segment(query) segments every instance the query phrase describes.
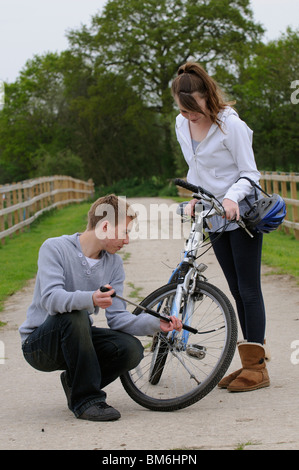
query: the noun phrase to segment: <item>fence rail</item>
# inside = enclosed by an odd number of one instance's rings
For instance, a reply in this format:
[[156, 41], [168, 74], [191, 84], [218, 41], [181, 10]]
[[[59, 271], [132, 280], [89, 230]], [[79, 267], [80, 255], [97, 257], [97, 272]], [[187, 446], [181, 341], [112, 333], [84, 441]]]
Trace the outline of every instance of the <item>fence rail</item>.
[[52, 176], [50, 177], [43, 177], [0, 186], [0, 239], [3, 245], [5, 242], [5, 238], [16, 232], [22, 231], [42, 214], [51, 209], [76, 202], [80, 202], [93, 196], [94, 190], [94, 184], [92, 180], [84, 181], [67, 176]]
[[[284, 230], [287, 232], [294, 231], [294, 234], [297, 240], [299, 240], [299, 204], [298, 195], [299, 191], [297, 187], [299, 182], [299, 174], [297, 173], [261, 172], [260, 186], [268, 193], [277, 193], [281, 195], [285, 201], [287, 206], [287, 215], [283, 223]], [[180, 197], [189, 197], [192, 193], [180, 187], [179, 192]]]
[[297, 187], [299, 182], [299, 175], [294, 173], [263, 172], [262, 171], [260, 183], [263, 189], [268, 193], [277, 193], [282, 196], [287, 206], [287, 215], [283, 223], [284, 230], [289, 233], [291, 228], [294, 232], [294, 234], [297, 240], [299, 240], [299, 208], [298, 191]]

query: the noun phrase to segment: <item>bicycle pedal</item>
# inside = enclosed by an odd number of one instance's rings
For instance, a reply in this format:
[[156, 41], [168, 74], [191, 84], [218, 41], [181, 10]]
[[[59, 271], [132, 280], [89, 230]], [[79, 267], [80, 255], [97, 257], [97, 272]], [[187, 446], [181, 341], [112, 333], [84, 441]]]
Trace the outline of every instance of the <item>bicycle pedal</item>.
[[191, 345], [187, 345], [186, 350], [187, 354], [192, 357], [194, 357], [198, 359], [204, 359], [206, 355], [206, 348], [203, 346], [202, 346], [195, 344], [189, 344]]

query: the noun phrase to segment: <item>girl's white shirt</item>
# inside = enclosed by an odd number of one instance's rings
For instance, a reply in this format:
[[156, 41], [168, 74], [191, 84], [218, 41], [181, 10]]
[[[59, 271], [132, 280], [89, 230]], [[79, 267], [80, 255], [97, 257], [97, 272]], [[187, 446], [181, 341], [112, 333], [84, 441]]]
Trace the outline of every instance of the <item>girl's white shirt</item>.
[[187, 181], [193, 185], [201, 186], [212, 193], [221, 201], [226, 198], [238, 203], [247, 195], [252, 192], [252, 186], [246, 179], [242, 179], [236, 182], [241, 176], [246, 176], [258, 183], [261, 175], [257, 169], [252, 146], [252, 139], [253, 133], [246, 123], [240, 119], [236, 111], [230, 107], [226, 107], [224, 111], [219, 113], [218, 117], [221, 124], [221, 130], [216, 124], [212, 124], [206, 137], [198, 145], [195, 152], [193, 151], [188, 119], [184, 118], [181, 114], [176, 117], [176, 135], [189, 169], [187, 176]]

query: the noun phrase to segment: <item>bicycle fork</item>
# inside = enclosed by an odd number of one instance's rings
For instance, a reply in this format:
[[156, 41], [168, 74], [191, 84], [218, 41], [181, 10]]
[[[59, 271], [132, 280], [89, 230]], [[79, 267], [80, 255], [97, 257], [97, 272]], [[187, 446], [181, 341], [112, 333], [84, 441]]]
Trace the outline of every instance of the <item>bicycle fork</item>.
[[[188, 356], [198, 359], [203, 359], [205, 356], [205, 348], [199, 345], [193, 344], [188, 344], [189, 336], [189, 332], [186, 330], [182, 330], [182, 334], [180, 339], [177, 331], [170, 332], [168, 335], [169, 342], [174, 346], [170, 348], [171, 354], [179, 361], [189, 374], [190, 379], [194, 380], [199, 385], [201, 383], [192, 371], [191, 371], [183, 357], [179, 353], [185, 350]], [[178, 315], [181, 313], [184, 291], [183, 284], [179, 284], [177, 287], [177, 291], [172, 305], [171, 314], [174, 315]], [[184, 302], [182, 314], [182, 319], [189, 325], [192, 319], [192, 314], [194, 310], [194, 306], [195, 302], [191, 295], [188, 295], [188, 302]]]
[[[206, 268], [206, 265], [202, 265], [190, 268], [184, 278], [184, 281], [177, 285], [176, 293], [171, 306], [171, 315], [180, 316], [185, 325], [191, 326], [192, 320], [195, 305], [195, 299], [194, 294], [196, 285], [196, 281], [198, 274], [203, 272]], [[177, 342], [177, 349], [185, 351], [190, 356], [199, 359], [203, 359], [206, 354], [206, 348], [197, 344], [188, 344], [189, 338], [189, 334], [188, 330], [183, 330], [180, 338], [178, 340], [178, 332], [174, 331], [169, 333], [168, 338], [173, 345]]]

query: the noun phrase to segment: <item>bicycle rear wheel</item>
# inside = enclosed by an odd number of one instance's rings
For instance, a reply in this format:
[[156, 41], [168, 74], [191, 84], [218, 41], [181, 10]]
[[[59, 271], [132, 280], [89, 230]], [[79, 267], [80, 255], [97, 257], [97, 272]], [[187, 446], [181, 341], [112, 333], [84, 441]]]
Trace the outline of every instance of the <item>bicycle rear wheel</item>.
[[[172, 411], [188, 407], [206, 396], [218, 383], [226, 372], [234, 355], [237, 339], [237, 323], [233, 307], [227, 297], [216, 287], [204, 281], [197, 281], [196, 288], [192, 298], [194, 306], [191, 322], [186, 318], [181, 319], [198, 330], [197, 334], [188, 334], [183, 330], [179, 333], [165, 335], [159, 332], [153, 337], [139, 337], [144, 347], [144, 357], [137, 367], [121, 376], [122, 385], [131, 398], [142, 406], [155, 411]], [[170, 315], [171, 307], [176, 291], [177, 283], [172, 283], [159, 288], [142, 301], [142, 306], [157, 310], [161, 313]], [[182, 299], [181, 312], [186, 311], [187, 295]], [[133, 313], [138, 315], [142, 310], [137, 307]]]

